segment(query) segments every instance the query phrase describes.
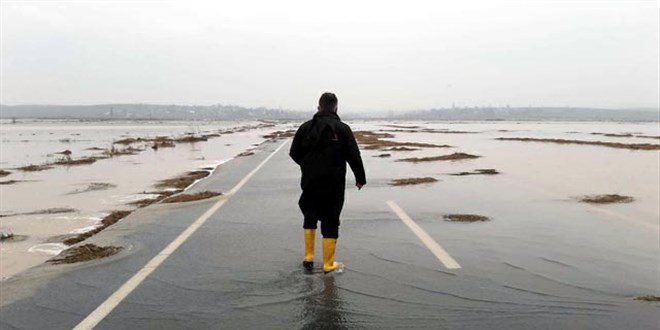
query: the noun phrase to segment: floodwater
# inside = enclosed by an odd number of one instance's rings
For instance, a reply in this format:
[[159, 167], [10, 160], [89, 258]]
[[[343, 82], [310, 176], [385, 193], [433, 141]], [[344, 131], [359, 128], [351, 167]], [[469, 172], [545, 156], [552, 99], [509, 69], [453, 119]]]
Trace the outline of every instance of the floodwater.
[[[144, 193], [157, 190], [153, 186], [157, 181], [180, 175], [188, 171], [214, 167], [226, 161], [264, 141], [262, 136], [280, 127], [260, 128], [211, 138], [207, 141], [192, 143], [177, 143], [175, 147], [153, 150], [148, 143], [132, 145], [146, 150], [134, 155], [127, 155], [98, 160], [94, 164], [73, 166], [56, 166], [52, 169], [35, 172], [25, 172], [14, 169], [20, 166], [46, 164], [65, 157], [57, 152], [69, 150], [73, 159], [102, 155], [102, 151], [89, 148], [110, 149], [115, 141], [126, 138], [166, 136], [176, 138], [193, 133], [197, 135], [210, 134], [235, 127], [254, 126], [259, 122], [139, 122], [101, 122], [27, 121], [14, 124], [4, 121], [0, 126], [0, 169], [12, 172], [0, 181], [18, 180], [18, 183], [0, 185], [0, 215], [0, 232], [28, 237], [24, 242], [5, 242], [0, 245], [0, 278], [4, 279], [31, 266], [38, 264], [59, 253], [65, 247], [55, 236], [83, 232], [94, 228], [103, 217], [113, 210], [135, 209], [129, 202], [156, 196]], [[20, 213], [36, 212], [54, 208], [68, 208], [76, 211], [65, 213], [24, 215]], [[124, 145], [115, 145], [116, 148], [123, 149]]]
[[[297, 208], [299, 171], [282, 149], [222, 208], [101, 323], [99, 328], [153, 328], [164, 327], [201, 328], [219, 325], [230, 328], [335, 328], [586, 329], [658, 329], [657, 304], [633, 300], [640, 295], [660, 295], [660, 151], [615, 149], [601, 146], [553, 144], [494, 140], [499, 137], [527, 137], [658, 144], [658, 139], [635, 137], [610, 137], [591, 133], [630, 133], [647, 136], [660, 136], [658, 123], [571, 123], [377, 122], [350, 122], [353, 130], [395, 130], [387, 124], [472, 132], [460, 134], [408, 132], [393, 132], [395, 141], [449, 144], [452, 148], [427, 148], [416, 151], [362, 150], [369, 184], [359, 192], [352, 185], [350, 171], [337, 255], [347, 266], [344, 274], [333, 276], [303, 274], [299, 264], [302, 253], [301, 217]], [[138, 256], [128, 256], [98, 267], [88, 267], [76, 273], [80, 281], [65, 279], [59, 288], [102, 287], [110, 276], [104, 272], [124, 272], [132, 262], [143, 265]], [[447, 269], [387, 206], [386, 201], [394, 201], [462, 266], [458, 269]], [[15, 316], [28, 324], [34, 319], [24, 316], [60, 302], [47, 290], [40, 297], [15, 306], [5, 316]], [[619, 194], [635, 198], [628, 204], [594, 205], [578, 202], [580, 195]], [[159, 220], [185, 226], [187, 212], [203, 213], [209, 205], [199, 204], [173, 208]], [[458, 151], [480, 156], [476, 159], [416, 163], [398, 162], [402, 158], [447, 155]], [[152, 226], [149, 231], [135, 233], [134, 240], [169, 243], [157, 233], [169, 232], [169, 226]], [[471, 223], [444, 222], [445, 214], [475, 214], [489, 217], [491, 221]], [[435, 183], [399, 187], [389, 186], [392, 179], [433, 176]], [[71, 321], [73, 312], [80, 312], [78, 300], [63, 307], [59, 322]], [[490, 168], [501, 172], [497, 175], [452, 176], [448, 174]], [[225, 178], [220, 175], [202, 184], [217, 185]], [[260, 161], [254, 159], [243, 170], [248, 171]], [[63, 290], [75, 294], [84, 294], [84, 290]], [[221, 174], [238, 170], [229, 166]], [[389, 152], [390, 158], [374, 157]], [[272, 151], [277, 144], [263, 145]], [[40, 321], [55, 323], [46, 316]], [[318, 245], [316, 261], [321, 261]]]

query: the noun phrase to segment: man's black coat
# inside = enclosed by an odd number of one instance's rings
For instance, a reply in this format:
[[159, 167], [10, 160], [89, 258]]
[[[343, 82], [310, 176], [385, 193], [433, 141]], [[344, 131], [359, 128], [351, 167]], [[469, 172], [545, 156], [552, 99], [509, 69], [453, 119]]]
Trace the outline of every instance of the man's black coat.
[[356, 183], [364, 185], [366, 181], [365, 172], [356, 140], [349, 126], [341, 121], [336, 113], [324, 111], [315, 114], [312, 120], [306, 122], [300, 126], [295, 135], [290, 151], [291, 158], [300, 166], [302, 171], [301, 186], [304, 193], [311, 193], [315, 195], [330, 196], [343, 200], [345, 185], [346, 165], [347, 161], [355, 175]]

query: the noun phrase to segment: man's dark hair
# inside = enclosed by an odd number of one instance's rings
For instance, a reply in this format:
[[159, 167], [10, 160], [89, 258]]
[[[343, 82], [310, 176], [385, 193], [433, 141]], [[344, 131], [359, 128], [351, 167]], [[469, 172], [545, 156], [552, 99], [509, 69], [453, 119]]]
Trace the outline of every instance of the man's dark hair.
[[338, 102], [338, 100], [335, 94], [327, 92], [322, 94], [319, 100], [319, 106], [321, 111], [333, 111]]

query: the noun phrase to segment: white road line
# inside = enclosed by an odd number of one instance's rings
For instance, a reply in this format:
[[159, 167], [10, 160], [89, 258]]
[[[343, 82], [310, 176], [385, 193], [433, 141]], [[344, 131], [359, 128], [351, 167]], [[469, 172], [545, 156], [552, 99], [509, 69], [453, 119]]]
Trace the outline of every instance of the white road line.
[[386, 203], [410, 229], [426, 246], [438, 259], [447, 269], [460, 269], [461, 267], [445, 250], [418, 225], [393, 201], [387, 201]]
[[201, 216], [188, 227], [175, 239], [126, 282], [73, 329], [92, 329], [106, 317], [111, 312], [161, 264], [198, 229], [219, 209], [225, 204], [228, 199], [246, 184], [251, 177], [255, 174], [279, 151], [290, 141], [286, 140], [274, 151], [255, 168], [248, 174], [221, 199], [218, 201]]

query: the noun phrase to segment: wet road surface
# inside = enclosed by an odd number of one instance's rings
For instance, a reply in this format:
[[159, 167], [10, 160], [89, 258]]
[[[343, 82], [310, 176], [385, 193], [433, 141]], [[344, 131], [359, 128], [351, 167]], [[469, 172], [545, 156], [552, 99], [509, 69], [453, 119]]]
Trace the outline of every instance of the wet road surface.
[[[629, 235], [654, 235], [647, 229], [623, 229], [614, 224], [595, 238], [577, 234], [589, 223], [574, 224], [585, 210], [570, 206], [531, 214], [510, 203], [510, 196], [498, 198], [497, 191], [472, 191], [470, 185], [440, 187], [444, 193], [414, 188], [403, 190], [385, 185], [387, 166], [375, 165], [367, 187], [358, 193], [352, 186], [347, 193], [336, 258], [346, 264], [346, 272], [340, 275], [304, 274], [300, 266], [302, 255], [302, 219], [297, 207], [299, 170], [288, 156], [288, 143], [237, 191], [172, 253], [168, 255], [109, 312], [100, 314], [96, 329], [209, 329], [226, 328], [291, 329], [416, 328], [431, 329], [660, 329], [660, 309], [658, 305], [635, 301], [631, 298], [655, 290], [658, 261], [653, 249], [644, 254], [649, 238], [644, 236], [638, 246]], [[121, 255], [76, 266], [44, 266], [2, 284], [5, 291], [29, 282], [31, 294], [0, 307], [0, 329], [70, 329], [79, 324], [119, 289], [219, 200], [211, 200], [175, 205], [158, 205], [140, 210], [97, 236], [129, 247]], [[261, 151], [250, 157], [241, 157], [220, 167], [212, 177], [193, 186], [192, 191], [214, 190], [228, 192], [281, 145], [281, 141], [262, 145]], [[474, 200], [497, 215], [497, 222], [465, 225], [441, 221], [437, 216]], [[386, 203], [391, 200], [461, 267], [448, 268]], [[541, 196], [521, 189], [519, 201], [533, 202]], [[36, 286], [39, 276], [54, 268], [64, 270]], [[320, 267], [321, 251], [317, 242], [316, 263]], [[565, 231], [550, 230], [557, 226], [567, 226]]]

